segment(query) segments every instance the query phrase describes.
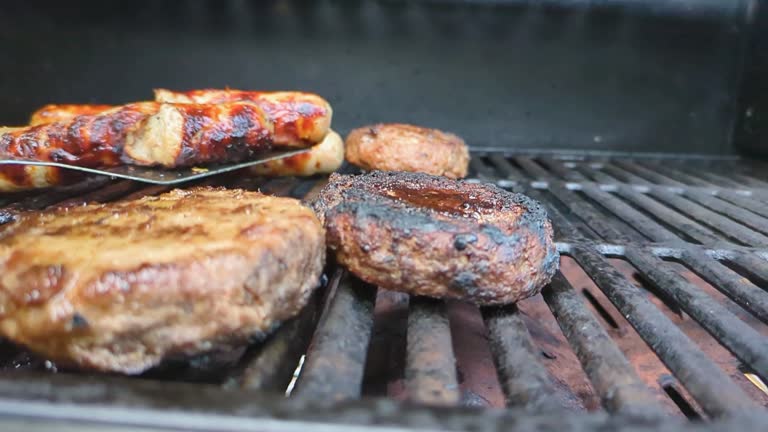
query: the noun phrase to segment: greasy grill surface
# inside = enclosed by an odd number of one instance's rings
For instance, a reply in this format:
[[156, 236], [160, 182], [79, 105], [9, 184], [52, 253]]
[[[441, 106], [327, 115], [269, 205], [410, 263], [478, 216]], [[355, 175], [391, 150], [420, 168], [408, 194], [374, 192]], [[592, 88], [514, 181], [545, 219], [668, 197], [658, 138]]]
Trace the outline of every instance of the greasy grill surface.
[[[87, 390], [77, 390], [77, 383], [86, 379], [81, 373], [42, 371], [56, 367], [7, 345], [2, 346], [4, 375], [0, 380], [0, 413], [37, 417], [41, 426], [53, 417], [98, 421], [90, 410], [108, 393], [111, 404], [146, 414], [144, 426], [189, 427], [183, 415], [156, 420], [151, 412], [164, 407], [207, 415], [206, 420], [233, 415], [238, 427], [247, 427], [246, 417], [270, 418], [276, 429], [292, 430], [287, 419], [353, 425], [396, 425], [406, 429], [511, 429], [545, 425], [563, 430], [678, 428], [685, 417], [707, 419], [714, 424], [690, 423], [692, 430], [724, 429], [757, 430], [768, 426], [764, 411], [768, 397], [763, 379], [768, 378], [768, 190], [765, 164], [741, 160], [593, 154], [589, 156], [475, 153], [471, 163], [471, 177], [532, 196], [544, 204], [552, 220], [563, 261], [561, 271], [541, 295], [514, 306], [478, 309], [468, 305], [400, 296], [378, 290], [329, 265], [327, 285], [299, 318], [286, 324], [264, 343], [225, 357], [206, 356], [186, 362], [171, 362], [149, 373], [146, 378], [207, 383], [203, 384], [154, 383], [141, 380], [89, 378]], [[160, 193], [165, 189], [103, 180], [51, 192], [2, 198], [6, 213], [95, 200], [104, 201]], [[235, 175], [206, 182], [299, 197], [315, 196], [325, 178], [260, 180]], [[397, 408], [379, 400], [354, 402], [362, 396], [383, 396], [442, 406], [443, 411]], [[303, 368], [287, 402], [232, 389], [284, 392], [303, 353]], [[528, 414], [450, 410], [458, 405], [526, 409]], [[48, 402], [78, 402], [78, 408], [59, 414]], [[306, 403], [343, 403], [335, 408], [308, 409]], [[176, 389], [173, 405], [163, 398], [163, 388]], [[493, 376], [484, 375], [478, 364], [495, 364]], [[18, 400], [37, 400], [19, 412]], [[116, 414], [111, 422], [132, 422]]]

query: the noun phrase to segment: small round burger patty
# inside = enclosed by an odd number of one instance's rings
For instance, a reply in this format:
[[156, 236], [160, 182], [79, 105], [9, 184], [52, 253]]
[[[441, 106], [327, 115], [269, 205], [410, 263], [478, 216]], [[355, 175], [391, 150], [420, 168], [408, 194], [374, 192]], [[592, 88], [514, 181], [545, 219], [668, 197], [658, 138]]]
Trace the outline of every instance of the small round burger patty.
[[453, 178], [462, 178], [467, 175], [469, 160], [469, 151], [463, 140], [454, 134], [405, 124], [377, 124], [356, 129], [350, 132], [346, 139], [346, 159], [351, 163], [366, 170], [419, 172]]
[[326, 243], [335, 254], [338, 262], [365, 281], [392, 290], [439, 298], [458, 298], [482, 305], [508, 304], [536, 294], [549, 281], [559, 267], [559, 256], [554, 245], [552, 227], [544, 209], [539, 203], [524, 195], [508, 192], [489, 184], [470, 183], [427, 174], [377, 171], [356, 176], [334, 174], [313, 203], [313, 207], [326, 228]]

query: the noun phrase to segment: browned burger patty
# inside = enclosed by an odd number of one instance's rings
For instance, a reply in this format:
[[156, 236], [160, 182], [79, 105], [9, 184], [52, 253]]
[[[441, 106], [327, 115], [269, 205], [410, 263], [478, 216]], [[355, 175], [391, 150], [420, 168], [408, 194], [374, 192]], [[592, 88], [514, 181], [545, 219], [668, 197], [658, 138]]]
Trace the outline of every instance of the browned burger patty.
[[552, 226], [541, 204], [523, 195], [508, 192], [489, 184], [473, 184], [425, 174], [394, 172], [374, 172], [358, 176], [332, 175], [329, 182], [312, 205], [323, 221], [327, 231], [327, 243], [339, 262], [363, 280], [389, 289], [439, 298], [459, 298], [481, 305], [507, 304], [534, 295], [548, 282], [558, 268], [559, 258], [553, 240]]
[[430, 129], [404, 124], [377, 124], [356, 129], [350, 132], [346, 139], [346, 158], [349, 162], [366, 170], [421, 172], [453, 178], [462, 178], [467, 175], [469, 160], [468, 148], [462, 139], [455, 135], [434, 129]]
[[19, 220], [4, 227], [0, 234], [0, 335], [60, 363], [98, 370], [137, 373], [159, 363], [165, 356], [193, 354], [243, 343], [296, 314], [304, 306], [322, 271], [325, 250], [322, 227], [312, 211], [295, 200], [236, 190], [200, 188], [118, 203], [89, 205], [22, 215]]

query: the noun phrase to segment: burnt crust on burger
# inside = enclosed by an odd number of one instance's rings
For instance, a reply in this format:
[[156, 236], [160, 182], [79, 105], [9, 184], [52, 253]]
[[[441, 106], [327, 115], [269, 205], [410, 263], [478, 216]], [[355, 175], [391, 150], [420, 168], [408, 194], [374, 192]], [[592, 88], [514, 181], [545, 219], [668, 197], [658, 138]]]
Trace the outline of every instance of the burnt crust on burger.
[[559, 259], [553, 240], [552, 226], [543, 207], [537, 202], [524, 195], [512, 193], [488, 184], [470, 183], [417, 173], [373, 172], [358, 176], [332, 175], [329, 183], [314, 202], [313, 207], [326, 228], [326, 242], [338, 261], [363, 280], [393, 290], [434, 297], [463, 299], [481, 305], [492, 305], [512, 303], [538, 293], [558, 269]]

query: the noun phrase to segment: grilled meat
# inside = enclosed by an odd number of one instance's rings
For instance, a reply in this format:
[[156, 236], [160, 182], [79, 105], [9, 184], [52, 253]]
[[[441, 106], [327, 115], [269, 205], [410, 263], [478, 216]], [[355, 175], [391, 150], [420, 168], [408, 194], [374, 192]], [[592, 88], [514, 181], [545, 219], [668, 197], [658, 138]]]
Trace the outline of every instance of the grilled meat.
[[351, 176], [334, 174], [312, 205], [327, 230], [326, 242], [338, 261], [363, 280], [393, 290], [434, 297], [463, 299], [481, 305], [507, 304], [534, 295], [548, 282], [558, 268], [559, 260], [553, 240], [552, 226], [540, 204], [526, 196], [505, 191], [489, 184], [475, 184], [419, 173], [389, 172], [373, 172], [365, 175]]
[[259, 106], [249, 102], [235, 102], [216, 104], [175, 104], [161, 103], [156, 113], [143, 119], [136, 129], [128, 133], [123, 151], [125, 160], [130, 163], [139, 165], [162, 166], [167, 168], [192, 166], [212, 163], [245, 160], [261, 152], [271, 149], [274, 136], [272, 123]]
[[[30, 159], [38, 161], [58, 162], [73, 165], [91, 167], [103, 167], [114, 166], [120, 163], [121, 151], [127, 134], [135, 129], [144, 118], [157, 111], [158, 103], [148, 102], [120, 106], [92, 115], [81, 115], [70, 118], [64, 121], [17, 128], [0, 128], [0, 159]], [[16, 165], [2, 165], [0, 169], [0, 191], [10, 191], [44, 187], [62, 183], [67, 175], [62, 169], [47, 167], [27, 167]]]
[[93, 115], [98, 114], [116, 107], [111, 105], [87, 104], [49, 104], [39, 109], [32, 114], [29, 124], [31, 126], [56, 122], [69, 121], [73, 118], [82, 115]]
[[[26, 158], [93, 167], [105, 167], [117, 165], [124, 150], [123, 162], [144, 165], [169, 167], [190, 166], [245, 159], [274, 145], [297, 148], [315, 147], [310, 151], [296, 156], [282, 163], [274, 162], [256, 172], [261, 175], [308, 175], [335, 170], [342, 162], [339, 155], [343, 145], [330, 130], [332, 111], [330, 105], [317, 95], [297, 92], [253, 92], [230, 90], [199, 90], [187, 92], [156, 91], [156, 101], [119, 106], [99, 105], [48, 105], [35, 112], [30, 119], [31, 127], [17, 128], [0, 128], [0, 158]], [[58, 168], [8, 165], [0, 167], [0, 192], [46, 187], [65, 183], [67, 179], [81, 178], [76, 174]]]
[[345, 143], [346, 149], [346, 158], [349, 162], [366, 170], [421, 172], [453, 178], [462, 178], [467, 175], [469, 160], [469, 151], [463, 140], [455, 135], [437, 130], [402, 124], [378, 124], [355, 129], [348, 135]]
[[297, 92], [264, 92], [233, 90], [229, 89], [225, 90], [206, 89], [183, 92], [175, 92], [164, 89], [156, 89], [155, 94], [155, 100], [161, 102], [214, 104], [241, 101], [250, 101], [261, 107], [274, 125], [274, 143], [278, 146], [303, 148], [322, 141], [329, 132], [332, 118], [332, 109], [328, 102], [316, 94]]
[[[271, 118], [266, 115], [259, 104], [247, 101], [224, 102], [213, 103], [145, 103], [155, 109], [140, 120], [139, 124], [125, 136], [124, 159], [129, 163], [141, 165], [154, 165], [168, 167], [191, 166], [218, 162], [242, 160], [272, 148], [276, 138]], [[45, 112], [45, 116], [76, 119], [89, 116], [78, 116], [80, 111], [99, 111], [95, 106], [68, 106], [57, 112], [51, 107]], [[314, 143], [306, 140], [293, 140], [292, 145], [299, 148], [309, 147]], [[287, 111], [275, 113], [277, 120], [283, 121], [282, 115], [292, 118], [294, 114]], [[38, 121], [44, 116], [36, 115]], [[113, 112], [118, 107], [106, 112]]]
[[249, 171], [255, 175], [268, 176], [309, 176], [317, 174], [327, 174], [336, 171], [342, 164], [344, 160], [344, 146], [341, 137], [331, 129], [322, 142], [312, 147], [307, 152], [284, 158], [271, 161], [258, 165], [250, 167]]
[[0, 334], [56, 362], [104, 371], [138, 373], [158, 363], [166, 356], [191, 354], [241, 344], [296, 314], [306, 303], [321, 274], [325, 251], [322, 227], [312, 211], [295, 200], [236, 190], [200, 188], [118, 203], [91, 205], [26, 214], [0, 231]]

